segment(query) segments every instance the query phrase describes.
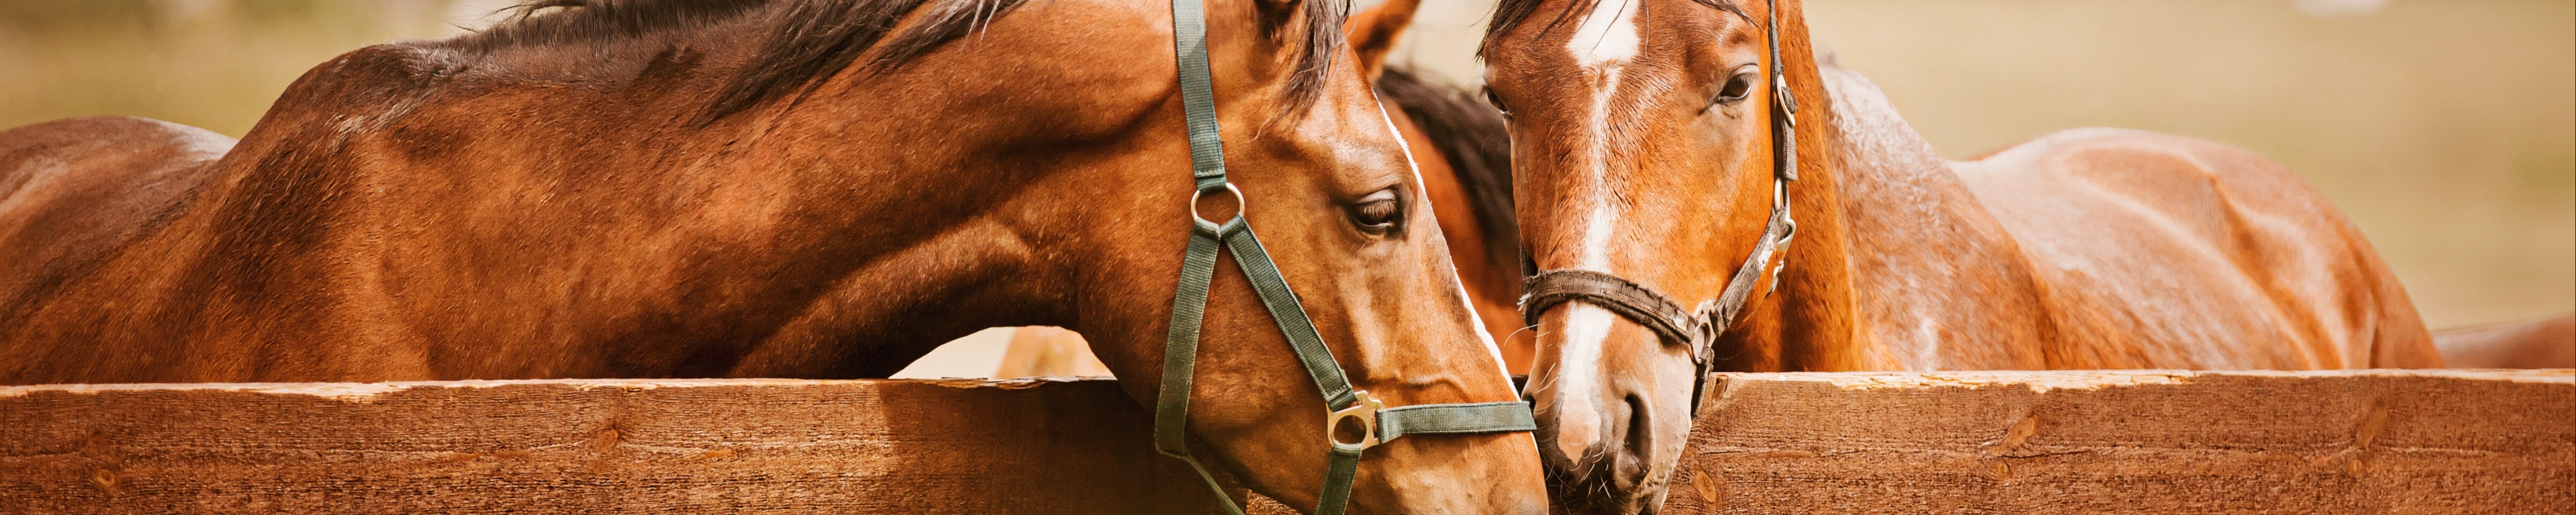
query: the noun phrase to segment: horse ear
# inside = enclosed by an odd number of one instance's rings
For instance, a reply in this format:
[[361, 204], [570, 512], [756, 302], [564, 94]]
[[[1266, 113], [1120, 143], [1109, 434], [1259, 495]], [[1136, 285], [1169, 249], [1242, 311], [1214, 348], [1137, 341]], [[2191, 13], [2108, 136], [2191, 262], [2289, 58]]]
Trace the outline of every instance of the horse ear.
[[1345, 38], [1357, 55], [1359, 70], [1373, 82], [1383, 70], [1385, 59], [1413, 18], [1421, 0], [1387, 0], [1350, 17], [1346, 24]]

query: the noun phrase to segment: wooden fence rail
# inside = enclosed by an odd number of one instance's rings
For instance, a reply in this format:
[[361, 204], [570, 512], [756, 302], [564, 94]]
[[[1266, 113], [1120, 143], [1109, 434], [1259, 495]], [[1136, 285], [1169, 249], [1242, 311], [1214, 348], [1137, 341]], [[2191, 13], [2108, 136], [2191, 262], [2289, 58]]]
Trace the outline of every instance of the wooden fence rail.
[[[1215, 508], [1184, 467], [1150, 452], [1147, 414], [1107, 381], [570, 380], [323, 384], [67, 385], [0, 387], [0, 513], [693, 513], [732, 512], [937, 513], [1211, 513]], [[1946, 373], [1727, 374], [1713, 387], [1665, 513], [2576, 513], [2576, 375], [2556, 370], [2233, 373], [2143, 371]]]
[[2576, 513], [2576, 376], [2559, 371], [2447, 371], [2195, 372], [2159, 371], [1729, 374], [1711, 388], [1671, 495], [1669, 512], [1692, 513], [2188, 514], [2193, 513]]
[[0, 389], [0, 471], [0, 513], [562, 513], [566, 514], [770, 512], [821, 513], [1208, 513], [1216, 509], [1188, 468], [1150, 451], [1148, 414], [1106, 381], [999, 381], [580, 380], [347, 384], [255, 384], [41, 386]]

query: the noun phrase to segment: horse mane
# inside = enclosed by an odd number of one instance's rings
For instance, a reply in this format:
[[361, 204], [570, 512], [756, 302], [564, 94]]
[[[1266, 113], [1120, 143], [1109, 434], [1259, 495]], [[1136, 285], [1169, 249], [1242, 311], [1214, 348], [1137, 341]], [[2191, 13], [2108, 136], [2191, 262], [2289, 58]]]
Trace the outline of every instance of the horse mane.
[[[751, 22], [762, 35], [759, 51], [725, 85], [699, 117], [700, 125], [778, 98], [807, 93], [827, 78], [855, 65], [870, 74], [889, 73], [1009, 14], [1027, 0], [528, 0], [502, 11], [513, 13], [504, 21], [480, 32], [426, 45], [486, 55], [521, 48], [589, 43], [601, 45], [638, 40], [659, 34], [690, 32], [729, 22]], [[1291, 113], [1302, 112], [1319, 97], [1323, 83], [1343, 42], [1339, 28], [1348, 10], [1347, 0], [1304, 0], [1305, 23], [1296, 32], [1304, 44], [1288, 86]], [[1292, 32], [1279, 30], [1288, 16], [1264, 9], [1266, 36], [1281, 39]], [[897, 33], [897, 26], [919, 12], [919, 22]]]
[[[1491, 44], [1495, 38], [1526, 22], [1530, 17], [1536, 14], [1537, 8], [1546, 0], [1500, 0], [1497, 4], [1489, 25], [1487, 33], [1480, 45], [1479, 54], [1483, 53], [1483, 47]], [[1732, 0], [1692, 0], [1702, 5], [1734, 14], [1746, 20], [1751, 20], [1751, 16]], [[1637, 2], [1642, 0], [1576, 0], [1567, 6], [1565, 13], [1589, 11], [1601, 1]], [[1552, 30], [1568, 20], [1561, 14], [1543, 30]]]
[[1499, 265], [1491, 269], [1504, 275], [1497, 282], [1516, 290], [1523, 283], [1517, 275], [1518, 230], [1514, 212], [1508, 126], [1498, 110], [1465, 92], [1431, 84], [1405, 69], [1388, 66], [1375, 85], [1380, 95], [1400, 108], [1431, 141], [1456, 172], [1472, 213], [1482, 230], [1489, 262]]

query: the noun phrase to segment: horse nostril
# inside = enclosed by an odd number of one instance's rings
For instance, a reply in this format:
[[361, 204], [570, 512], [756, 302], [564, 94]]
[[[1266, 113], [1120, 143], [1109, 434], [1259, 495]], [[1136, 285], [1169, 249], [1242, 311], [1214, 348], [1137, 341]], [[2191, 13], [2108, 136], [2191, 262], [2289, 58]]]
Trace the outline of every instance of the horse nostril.
[[1647, 443], [1645, 439], [1651, 416], [1647, 406], [1640, 396], [1632, 393], [1623, 398], [1629, 413], [1627, 442], [1633, 446]]
[[1647, 405], [1638, 394], [1631, 393], [1624, 398], [1629, 414], [1626, 427], [1623, 452], [1633, 461], [1640, 460], [1651, 450], [1652, 440], [1652, 416]]

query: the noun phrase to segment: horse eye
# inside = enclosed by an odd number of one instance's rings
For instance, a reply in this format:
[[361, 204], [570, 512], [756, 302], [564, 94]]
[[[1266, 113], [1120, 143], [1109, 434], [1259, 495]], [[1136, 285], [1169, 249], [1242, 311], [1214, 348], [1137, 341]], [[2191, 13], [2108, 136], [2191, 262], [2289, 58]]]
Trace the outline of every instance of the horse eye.
[[1370, 234], [1383, 235], [1392, 231], [1402, 214], [1402, 206], [1393, 188], [1376, 191], [1345, 207], [1348, 215], [1356, 227]]
[[1744, 71], [1731, 76], [1711, 102], [1712, 107], [1721, 104], [1731, 105], [1745, 100], [1758, 80], [1758, 75], [1749, 71]]
[[1490, 87], [1485, 87], [1481, 89], [1484, 99], [1497, 110], [1507, 117], [1511, 115], [1510, 109], [1506, 105], [1493, 91]]

